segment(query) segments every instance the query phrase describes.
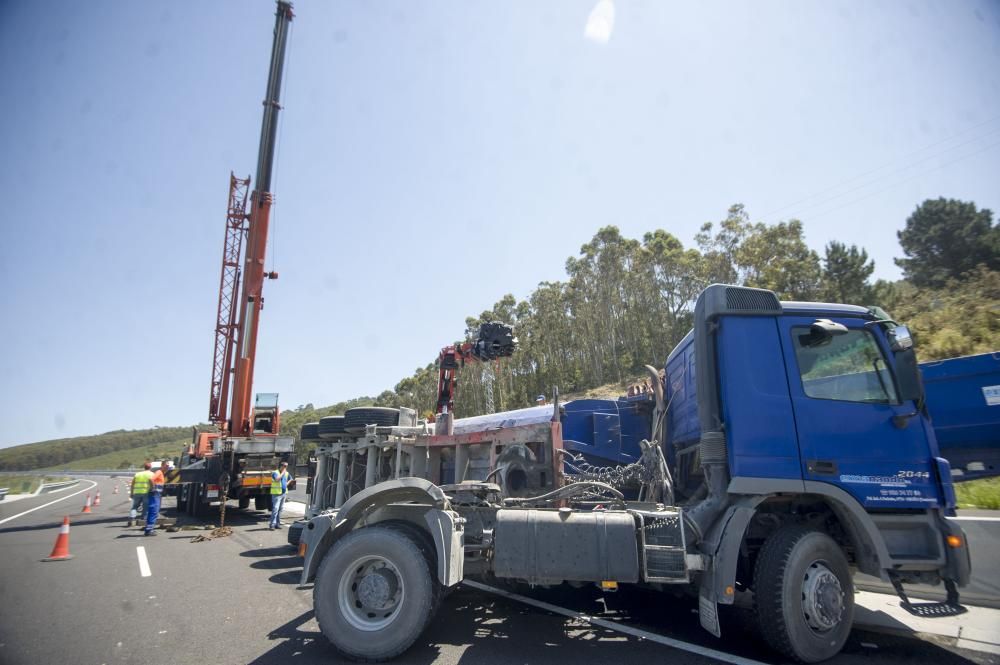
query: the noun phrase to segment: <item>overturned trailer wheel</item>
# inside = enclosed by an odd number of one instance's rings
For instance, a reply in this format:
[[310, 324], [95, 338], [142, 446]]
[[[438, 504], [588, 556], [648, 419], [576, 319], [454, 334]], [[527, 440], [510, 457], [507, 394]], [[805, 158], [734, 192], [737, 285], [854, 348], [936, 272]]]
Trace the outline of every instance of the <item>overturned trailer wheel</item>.
[[408, 649], [421, 634], [433, 616], [437, 603], [437, 583], [425, 550], [407, 531], [389, 526], [374, 526], [359, 529], [343, 537], [327, 553], [319, 567], [314, 588], [314, 604], [317, 621], [323, 633], [340, 652], [349, 658], [370, 661], [380, 661], [393, 658]]

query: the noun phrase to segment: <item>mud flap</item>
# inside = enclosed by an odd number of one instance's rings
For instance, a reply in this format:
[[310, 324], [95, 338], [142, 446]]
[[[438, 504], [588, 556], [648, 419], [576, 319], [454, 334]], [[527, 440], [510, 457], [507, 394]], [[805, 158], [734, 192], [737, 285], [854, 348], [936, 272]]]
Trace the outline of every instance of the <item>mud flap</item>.
[[721, 629], [719, 621], [717, 603], [706, 595], [706, 591], [703, 586], [700, 592], [699, 597], [699, 618], [702, 629], [703, 628], [718, 638], [721, 637]]

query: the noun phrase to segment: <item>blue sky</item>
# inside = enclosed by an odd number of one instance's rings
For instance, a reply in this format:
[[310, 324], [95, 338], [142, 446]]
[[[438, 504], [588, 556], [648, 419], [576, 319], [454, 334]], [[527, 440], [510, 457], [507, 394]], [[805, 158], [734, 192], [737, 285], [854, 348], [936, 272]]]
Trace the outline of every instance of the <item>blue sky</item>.
[[[276, 216], [268, 267], [282, 276], [266, 285], [255, 388], [282, 393], [282, 406], [322, 405], [391, 387], [462, 334], [465, 316], [478, 314], [508, 292], [525, 298], [540, 281], [562, 279], [564, 262], [603, 225], [616, 223], [629, 238], [663, 227], [689, 245], [702, 222], [721, 220], [730, 204], [742, 201], [755, 222], [802, 218], [809, 244], [819, 251], [831, 238], [864, 246], [876, 261], [876, 277], [898, 278], [896, 232], [920, 201], [946, 195], [1000, 211], [1000, 2], [614, 2], [611, 35], [605, 43], [583, 34], [596, 0], [537, 2], [300, 2], [295, 5], [275, 180]], [[5, 354], [0, 357], [0, 397], [7, 413], [0, 446], [126, 428], [188, 424], [206, 419], [218, 278], [229, 171], [254, 172], [273, 22], [273, 2], [64, 2], [4, 0], [0, 3], [1, 186], [4, 196], [0, 269]]]

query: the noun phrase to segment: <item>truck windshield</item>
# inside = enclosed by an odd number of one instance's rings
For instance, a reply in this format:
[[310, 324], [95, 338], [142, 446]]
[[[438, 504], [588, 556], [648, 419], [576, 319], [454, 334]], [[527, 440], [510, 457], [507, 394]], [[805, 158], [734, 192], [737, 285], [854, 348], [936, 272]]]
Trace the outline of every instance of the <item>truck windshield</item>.
[[808, 327], [795, 327], [791, 331], [804, 392], [809, 398], [874, 403], [900, 403], [893, 379], [883, 355], [871, 333], [864, 330], [851, 330], [846, 334], [832, 337], [820, 346], [808, 346], [812, 338]]

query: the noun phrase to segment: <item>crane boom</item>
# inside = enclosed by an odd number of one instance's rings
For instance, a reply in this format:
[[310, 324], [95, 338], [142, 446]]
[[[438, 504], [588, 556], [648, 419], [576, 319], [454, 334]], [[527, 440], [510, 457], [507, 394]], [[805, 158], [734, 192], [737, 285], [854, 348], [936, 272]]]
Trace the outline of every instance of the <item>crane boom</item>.
[[[270, 65], [264, 106], [255, 185], [249, 197], [250, 213], [232, 204], [241, 192], [244, 206], [249, 182], [232, 177], [230, 201], [216, 331], [216, 345], [209, 417], [219, 428], [231, 436], [240, 437], [251, 435], [253, 431], [251, 400], [259, 318], [263, 305], [263, 284], [265, 279], [277, 279], [277, 273], [265, 271], [267, 240], [273, 196], [270, 190], [273, 170], [282, 78], [290, 23], [293, 19], [292, 4], [284, 0], [278, 0]], [[245, 238], [245, 249], [242, 270], [237, 267], [240, 247]]]
[[246, 207], [250, 178], [239, 179], [231, 172], [229, 200], [220, 282], [215, 339], [210, 400], [209, 421], [221, 428], [227, 418], [233, 352], [237, 335], [236, 317], [238, 310], [235, 304], [239, 302], [240, 264], [243, 244], [247, 229]]

